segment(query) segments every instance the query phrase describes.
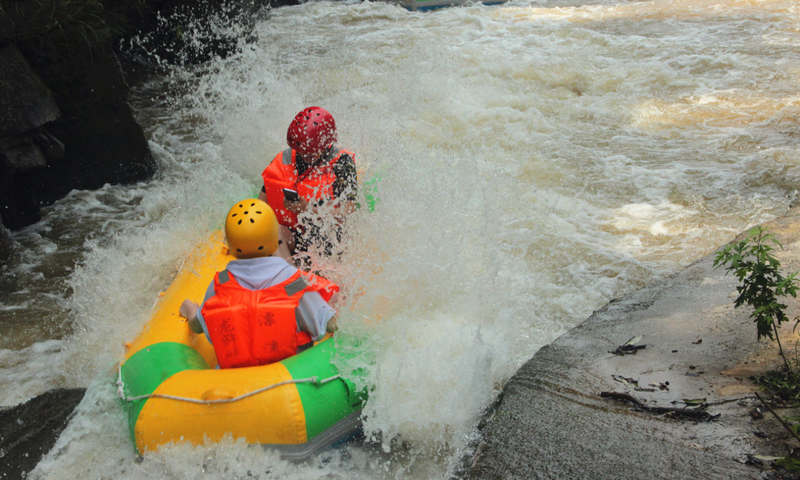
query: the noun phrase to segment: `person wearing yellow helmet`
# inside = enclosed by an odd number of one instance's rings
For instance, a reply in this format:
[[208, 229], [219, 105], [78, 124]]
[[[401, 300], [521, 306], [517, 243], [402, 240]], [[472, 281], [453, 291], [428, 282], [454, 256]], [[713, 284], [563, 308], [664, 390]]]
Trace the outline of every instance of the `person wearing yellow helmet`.
[[189, 326], [195, 333], [204, 333], [214, 346], [220, 368], [255, 366], [276, 362], [302, 351], [336, 327], [335, 311], [328, 303], [339, 287], [320, 277], [302, 272], [278, 255], [279, 242], [278, 223], [274, 212], [269, 205], [259, 199], [247, 199], [236, 203], [226, 215], [225, 234], [230, 253], [237, 258], [229, 262], [225, 270], [217, 273], [208, 288], [202, 306], [188, 299], [184, 301], [179, 310], [181, 315], [189, 320]]
[[257, 199], [249, 199], [237, 203], [231, 208], [226, 218], [225, 227], [225, 236], [230, 252], [239, 259], [247, 259], [271, 256], [278, 248], [278, 224], [273, 210], [265, 203]]

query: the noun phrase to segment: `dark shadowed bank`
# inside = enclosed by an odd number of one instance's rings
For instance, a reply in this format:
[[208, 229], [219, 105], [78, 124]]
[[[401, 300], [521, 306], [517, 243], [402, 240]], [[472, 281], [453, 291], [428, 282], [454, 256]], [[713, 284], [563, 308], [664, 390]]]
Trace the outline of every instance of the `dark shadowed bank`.
[[[482, 422], [480, 443], [465, 461], [459, 477], [473, 479], [699, 479], [796, 478], [758, 456], [787, 456], [799, 443], [769, 412], [755, 395], [756, 387], [749, 378], [781, 364], [773, 342], [756, 342], [756, 330], [747, 308], [733, 309], [737, 280], [722, 269], [713, 269], [713, 253], [695, 262], [678, 274], [608, 304], [577, 327], [539, 351], [506, 383], [500, 401]], [[786, 216], [766, 224], [786, 248], [776, 253], [787, 273], [800, 270], [800, 209], [793, 207]], [[641, 348], [613, 352], [633, 338]], [[794, 346], [792, 326], [784, 323], [786, 343]], [[799, 314], [797, 302], [789, 299], [789, 319]], [[792, 411], [783, 409], [778, 414], [789, 415]]]
[[[241, 39], [254, 41], [253, 30], [257, 18], [263, 18], [272, 7], [299, 3], [293, 0], [0, 0], [0, 219], [5, 229], [16, 230], [41, 220], [39, 209], [60, 199], [74, 189], [96, 190], [106, 184], [128, 184], [146, 180], [156, 173], [156, 166], [146, 138], [132, 111], [126, 74], [145, 74], [177, 64], [197, 64], [216, 57], [224, 58], [237, 49]], [[7, 242], [5, 234], [0, 236], [0, 261], [5, 259], [3, 244]]]
[[[0, 216], [5, 227], [13, 231], [40, 220], [39, 207], [53, 203], [74, 189], [96, 189], [107, 183], [131, 183], [149, 178], [157, 169], [143, 132], [133, 115], [129, 99], [129, 92], [120, 63], [113, 50], [111, 33], [100, 25], [89, 25], [78, 22], [61, 26], [59, 19], [42, 15], [46, 8], [58, 9], [58, 3], [41, 5], [38, 0], [2, 1], [0, 10], [0, 124]], [[53, 22], [61, 28], [52, 28]]]
[[72, 413], [85, 394], [85, 389], [57, 389], [46, 393], [17, 406], [0, 410], [0, 479], [17, 479], [24, 478], [24, 474], [32, 470], [44, 455], [50, 450], [65, 427]]

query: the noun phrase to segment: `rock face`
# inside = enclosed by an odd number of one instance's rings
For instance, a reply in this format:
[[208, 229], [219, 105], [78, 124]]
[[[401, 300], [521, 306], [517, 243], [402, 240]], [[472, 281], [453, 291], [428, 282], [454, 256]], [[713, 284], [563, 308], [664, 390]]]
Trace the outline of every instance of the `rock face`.
[[[73, 189], [95, 189], [107, 183], [130, 183], [146, 179], [155, 172], [155, 163], [142, 130], [136, 121], [129, 103], [129, 93], [120, 65], [111, 46], [111, 36], [107, 30], [93, 28], [76, 21], [70, 25], [72, 12], [60, 10], [62, 5], [75, 6], [51, 0], [46, 6], [35, 0], [24, 0], [6, 4], [11, 10], [0, 8], [0, 145], [0, 216], [5, 227], [14, 230], [40, 220], [39, 208], [61, 198]], [[56, 12], [49, 16], [41, 12]]]
[[34, 398], [23, 404], [0, 411], [0, 479], [17, 479], [24, 478], [24, 474], [32, 470], [45, 454], [50, 450], [65, 427], [74, 409], [81, 401], [85, 393], [85, 389], [56, 389]]
[[[272, 7], [298, 4], [300, 0], [101, 0], [97, 2], [71, 2], [63, 0], [15, 0], [0, 2], [0, 218], [7, 229], [16, 230], [41, 219], [39, 209], [61, 198], [73, 189], [96, 189], [107, 183], [122, 184], [145, 180], [155, 172], [156, 166], [143, 132], [135, 119], [129, 103], [128, 88], [116, 53], [123, 53], [127, 65], [193, 64], [228, 55], [240, 48], [242, 41], [254, 41], [254, 20], [267, 14]], [[4, 249], [0, 235], [0, 258]]]
[[105, 0], [89, 3], [58, 0], [16, 0], [0, 3], [0, 216], [5, 227], [15, 230], [40, 220], [39, 208], [61, 198], [73, 189], [96, 189], [107, 183], [131, 183], [147, 179], [155, 172], [156, 166], [142, 130], [136, 121], [129, 103], [128, 89], [114, 46], [130, 61], [146, 65], [191, 64], [229, 55], [240, 47], [242, 41], [253, 41], [255, 19], [268, 13], [271, 7], [298, 4], [298, 0]]
[[31, 193], [17, 180], [28, 174], [29, 170], [46, 166], [48, 155], [51, 160], [55, 160], [63, 156], [63, 145], [47, 133], [43, 126], [57, 119], [60, 115], [60, 111], [50, 91], [30, 66], [16, 45], [11, 42], [0, 48], [0, 95], [0, 150], [3, 154], [0, 181], [0, 203], [3, 222], [13, 229], [39, 220], [38, 207], [32, 200]]
[[[0, 132], [4, 136], [20, 134], [39, 127], [58, 118], [60, 113], [50, 91], [32, 69], [15, 44], [8, 43], [0, 49], [0, 64], [4, 65], [0, 72], [0, 82], [9, 87], [0, 92]], [[19, 92], [12, 97], [11, 92]]]
[[43, 42], [39, 40], [22, 43], [20, 49], [43, 80], [50, 88], [62, 112], [61, 117], [48, 125], [48, 130], [64, 143], [64, 156], [57, 161], [50, 161], [46, 168], [31, 171], [27, 180], [36, 202], [48, 204], [64, 196], [72, 189], [96, 189], [106, 183], [123, 184], [136, 182], [150, 177], [155, 171], [155, 164], [143, 131], [135, 119], [130, 104], [129, 91], [119, 62], [112, 48], [110, 31], [104, 30], [78, 33], [77, 29], [74, 36], [55, 31]]

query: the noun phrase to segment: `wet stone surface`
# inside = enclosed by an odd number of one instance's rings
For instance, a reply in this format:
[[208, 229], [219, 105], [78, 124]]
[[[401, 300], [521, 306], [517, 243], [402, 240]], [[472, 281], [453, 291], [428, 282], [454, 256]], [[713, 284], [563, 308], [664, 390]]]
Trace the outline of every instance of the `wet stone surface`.
[[85, 389], [55, 389], [16, 406], [0, 410], [0, 479], [23, 479], [25, 474], [33, 469], [43, 456], [50, 450], [65, 427], [72, 413], [85, 394]]
[[[792, 478], [770, 468], [772, 463], [755, 461], [752, 455], [785, 456], [799, 443], [760, 403], [750, 376], [775, 368], [779, 361], [774, 344], [756, 341], [756, 329], [746, 308], [733, 309], [736, 279], [713, 267], [713, 252], [678, 274], [611, 303], [534, 356], [506, 384], [500, 404], [484, 422], [481, 442], [466, 463], [468, 479], [576, 479], [580, 478], [721, 479]], [[786, 216], [767, 225], [786, 248], [777, 253], [786, 272], [800, 271], [800, 220], [796, 207]], [[788, 313], [791, 319], [798, 315], [797, 301], [790, 300]], [[703, 408], [707, 415], [687, 416], [680, 413]], [[784, 338], [792, 338], [791, 325], [785, 324]]]

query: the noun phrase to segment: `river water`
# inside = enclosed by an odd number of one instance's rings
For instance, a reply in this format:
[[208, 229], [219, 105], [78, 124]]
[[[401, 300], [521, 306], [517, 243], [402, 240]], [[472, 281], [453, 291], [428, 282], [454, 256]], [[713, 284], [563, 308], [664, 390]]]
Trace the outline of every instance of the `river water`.
[[[245, 45], [241, 54], [193, 69], [177, 69], [135, 87], [135, 107], [161, 168], [156, 179], [137, 185], [76, 192], [46, 210], [42, 222], [12, 234], [14, 246], [0, 283], [0, 405], [15, 405], [54, 387], [89, 387], [86, 397], [54, 449], [31, 474], [35, 478], [366, 478], [428, 479], [449, 477], [475, 438], [477, 420], [515, 370], [538, 350], [609, 301], [677, 271], [749, 227], [783, 214], [797, 193], [800, 137], [800, 9], [793, 0], [661, 0], [634, 2], [513, 1], [501, 6], [468, 6], [415, 14], [385, 3], [322, 2], [278, 9], [257, 24], [258, 42]], [[341, 306], [339, 341], [364, 351], [342, 369], [365, 368], [360, 381], [374, 389], [363, 413], [367, 440], [328, 452], [302, 465], [282, 461], [276, 454], [231, 441], [197, 447], [175, 445], [137, 459], [113, 385], [124, 342], [137, 336], [157, 299], [194, 246], [220, 225], [232, 201], [257, 194], [261, 170], [285, 145], [285, 130], [294, 114], [307, 105], [321, 105], [335, 114], [341, 145], [356, 152], [361, 182], [380, 176], [378, 208], [359, 210], [350, 221], [347, 248], [340, 262], [326, 266], [339, 277], [348, 300]]]

